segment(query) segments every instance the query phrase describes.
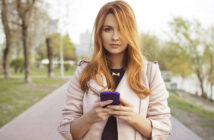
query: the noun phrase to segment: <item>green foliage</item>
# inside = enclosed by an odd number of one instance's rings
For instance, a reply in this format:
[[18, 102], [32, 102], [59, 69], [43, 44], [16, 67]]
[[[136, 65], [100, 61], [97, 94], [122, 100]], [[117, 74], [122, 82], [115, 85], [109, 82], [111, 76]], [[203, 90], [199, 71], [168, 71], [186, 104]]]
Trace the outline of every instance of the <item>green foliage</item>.
[[40, 60], [48, 58], [47, 53], [47, 49], [46, 44], [47, 43], [43, 42], [38, 46], [40, 47], [36, 48], [36, 50], [34, 51], [36, 51], [35, 55], [35, 59], [38, 61], [40, 61]]
[[203, 34], [204, 29], [201, 27], [200, 23], [196, 20], [191, 22], [191, 21], [183, 19], [184, 18], [176, 17], [178, 18], [174, 18], [172, 22], [170, 22], [170, 24], [172, 35], [171, 42], [174, 42], [170, 44], [174, 46], [172, 47], [178, 47], [182, 49], [182, 53], [184, 53], [188, 55], [191, 63], [188, 65], [192, 66], [192, 68], [202, 71], [202, 66], [203, 62], [201, 61], [203, 57], [203, 54], [200, 52], [203, 52], [204, 48], [204, 45], [202, 40]]
[[142, 54], [150, 61], [158, 61], [159, 65], [161, 70], [166, 70], [165, 62], [163, 61], [169, 61], [165, 59], [165, 55], [161, 55], [162, 53], [163, 46], [162, 48], [161, 43], [158, 37], [154, 35], [148, 33], [144, 33], [140, 35], [141, 48]]
[[204, 53], [205, 58], [204, 58], [206, 62], [206, 68], [207, 68], [206, 72], [208, 76], [208, 80], [213, 86], [214, 84], [214, 51], [213, 49], [212, 51], [210, 47], [206, 47]]
[[172, 42], [167, 42], [165, 45], [164, 49], [162, 49], [161, 54], [162, 61], [167, 69], [167, 70], [171, 71], [174, 75], [179, 75], [183, 77], [184, 78], [192, 74], [193, 74], [194, 71], [191, 65], [190, 64], [190, 56], [180, 47], [178, 43]]
[[[205, 33], [204, 32], [205, 30], [197, 20], [191, 21], [183, 19], [184, 18], [176, 17], [178, 18], [174, 18], [172, 22], [170, 22], [170, 24], [172, 35], [171, 40], [172, 44], [176, 44], [172, 47], [178, 47], [182, 50], [182, 54], [186, 54], [183, 56], [187, 56], [182, 59], [183, 63], [187, 63], [188, 67], [193, 70], [194, 70], [200, 83], [201, 92], [203, 97], [207, 98], [207, 96], [205, 92], [204, 91], [204, 84], [203, 84], [205, 79], [204, 58], [203, 52], [205, 47], [204, 40]], [[183, 75], [184, 76], [186, 75], [186, 71]], [[192, 70], [187, 70], [190, 71]]]
[[15, 73], [19, 73], [18, 72], [22, 73], [24, 69], [24, 59], [22, 58], [17, 58], [12, 60], [10, 65], [12, 66], [10, 67], [13, 67]]
[[76, 69], [76, 65], [66, 64], [64, 64], [64, 68], [66, 72], [67, 70], [67, 72], [70, 71], [70, 72], [75, 70]]
[[204, 59], [206, 67], [207, 68], [206, 73], [208, 76], [208, 81], [212, 84], [210, 85], [214, 85], [214, 26], [210, 28], [209, 27], [207, 32], [208, 36], [205, 41], [206, 47], [204, 51]]
[[[70, 41], [70, 39], [68, 35], [64, 36], [62, 36], [63, 51], [64, 59], [67, 60], [76, 60], [77, 57], [76, 57], [74, 44]], [[53, 48], [54, 54], [55, 57], [59, 57], [60, 55], [60, 34], [56, 33], [52, 35], [51, 36], [52, 40], [53, 38], [53, 42], [54, 50]]]
[[142, 34], [141, 37], [141, 48], [142, 52], [147, 59], [151, 61], [157, 61], [159, 57], [159, 53], [160, 49], [159, 40], [155, 35], [150, 35], [152, 34], [144, 33], [146, 34]]
[[[63, 52], [64, 60], [72, 60], [76, 61], [77, 59], [77, 57], [75, 53], [75, 49], [74, 45], [71, 41], [68, 35], [64, 35], [66, 36], [62, 36]], [[55, 33], [49, 36], [52, 40], [53, 50], [54, 59], [55, 58], [59, 60], [60, 56], [60, 35], [59, 33]], [[46, 42], [44, 42], [37, 48], [36, 52], [37, 50], [37, 60], [41, 60], [45, 58], [47, 58], [47, 51]]]

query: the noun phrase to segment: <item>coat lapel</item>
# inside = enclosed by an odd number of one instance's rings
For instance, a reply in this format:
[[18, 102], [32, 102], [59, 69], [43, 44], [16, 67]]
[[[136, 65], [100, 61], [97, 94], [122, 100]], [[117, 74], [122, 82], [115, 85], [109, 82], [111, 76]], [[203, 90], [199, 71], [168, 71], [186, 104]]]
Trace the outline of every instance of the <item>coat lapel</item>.
[[[95, 80], [91, 79], [92, 80], [88, 81], [87, 85], [89, 88], [90, 89], [95, 93], [96, 93], [98, 96], [103, 89], [104, 91], [104, 88], [98, 84]], [[107, 82], [106, 78], [102, 73], [102, 77], [104, 86], [107, 86]]]
[[[116, 91], [120, 93], [120, 97], [121, 97], [126, 100], [130, 102], [130, 104], [133, 100], [135, 103], [138, 99], [139, 102], [139, 99], [132, 89], [130, 87], [128, 83], [128, 79], [127, 72], [125, 72], [121, 80], [120, 81], [120, 82], [115, 90]], [[95, 80], [90, 80], [87, 84], [90, 90], [94, 92], [95, 94], [99, 95], [101, 91], [104, 91], [105, 89], [96, 82]], [[107, 83], [106, 79], [104, 75], [102, 75], [103, 79], [104, 86], [108, 85], [107, 84]], [[128, 100], [132, 99], [131, 100], [131, 101]], [[106, 91], [107, 90], [108, 90], [107, 88]]]
[[[105, 90], [104, 89], [104, 88], [98, 84], [95, 80], [90, 80], [87, 84], [87, 85], [89, 88], [90, 89], [94, 92], [99, 95], [100, 92]], [[122, 89], [120, 88], [124, 88], [121, 86], [125, 84], [124, 83], [128, 80], [127, 77], [127, 72], [125, 72], [120, 82], [115, 90], [115, 91], [119, 91]], [[107, 81], [105, 76], [103, 75], [102, 75], [104, 86], [107, 86]], [[108, 90], [107, 88], [106, 90]]]

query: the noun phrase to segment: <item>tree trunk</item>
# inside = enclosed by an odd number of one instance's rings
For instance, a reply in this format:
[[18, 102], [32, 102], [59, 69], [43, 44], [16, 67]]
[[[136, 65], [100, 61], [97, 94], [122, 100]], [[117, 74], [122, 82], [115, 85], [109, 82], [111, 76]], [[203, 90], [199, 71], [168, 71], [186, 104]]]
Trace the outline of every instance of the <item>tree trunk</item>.
[[48, 57], [49, 61], [48, 68], [48, 77], [51, 78], [54, 76], [53, 69], [53, 52], [52, 39], [50, 38], [46, 38], [46, 42]]
[[8, 14], [7, 3], [6, 5], [5, 0], [2, 0], [2, 8], [1, 12], [2, 20], [3, 25], [6, 39], [6, 46], [3, 53], [3, 63], [4, 77], [7, 78], [5, 79], [10, 78], [10, 72], [9, 57], [11, 45], [11, 37], [10, 30], [9, 26], [7, 12]]
[[24, 22], [25, 18], [22, 23], [22, 31], [23, 45], [24, 53], [24, 57], [25, 63], [24, 61], [25, 75], [25, 83], [29, 83], [31, 82], [30, 69], [30, 49], [28, 45], [27, 38], [28, 40], [28, 33], [27, 35], [28, 28], [25, 21]]
[[199, 71], [200, 70], [196, 70], [196, 73], [200, 83], [201, 93], [202, 95], [201, 96], [206, 99], [207, 99], [207, 95], [204, 91], [204, 89], [203, 82], [204, 82], [202, 77]]
[[9, 44], [11, 44], [9, 39], [6, 39], [6, 48], [4, 49], [3, 60], [3, 64], [4, 76], [6, 79], [10, 78], [10, 70], [9, 59], [10, 47], [11, 45]]
[[210, 83], [210, 87], [211, 85], [210, 90], [210, 95], [211, 93], [210, 97], [212, 102], [213, 100], [213, 85], [214, 84]]
[[209, 101], [213, 101], [213, 87], [212, 89], [213, 85], [213, 79], [212, 79], [214, 72], [213, 67], [214, 67], [213, 63], [214, 65], [213, 60], [213, 54], [210, 54], [210, 66], [211, 64], [209, 74], [210, 90], [210, 92], [211, 96], [210, 94], [211, 100]]

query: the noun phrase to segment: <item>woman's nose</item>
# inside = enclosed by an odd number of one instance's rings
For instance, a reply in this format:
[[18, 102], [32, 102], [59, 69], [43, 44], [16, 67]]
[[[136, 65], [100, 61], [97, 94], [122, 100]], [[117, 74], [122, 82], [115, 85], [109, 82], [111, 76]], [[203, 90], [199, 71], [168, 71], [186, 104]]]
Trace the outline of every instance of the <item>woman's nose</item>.
[[118, 40], [119, 39], [119, 35], [118, 31], [114, 31], [112, 38], [114, 40]]

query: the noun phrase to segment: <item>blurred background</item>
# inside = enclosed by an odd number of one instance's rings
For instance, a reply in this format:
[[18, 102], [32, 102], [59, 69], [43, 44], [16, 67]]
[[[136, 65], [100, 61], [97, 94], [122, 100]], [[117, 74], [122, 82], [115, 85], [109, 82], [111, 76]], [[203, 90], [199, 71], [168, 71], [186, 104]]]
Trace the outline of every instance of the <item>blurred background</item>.
[[[4, 125], [49, 94], [55, 89], [66, 83], [73, 73], [76, 68], [77, 62], [82, 59], [89, 59], [93, 49], [93, 38], [92, 34], [94, 21], [99, 10], [108, 0], [65, 0], [61, 1], [57, 0], [0, 0], [0, 9], [1, 14], [0, 19], [0, 128]], [[159, 1], [155, 0], [126, 0], [131, 6], [135, 13], [140, 36], [141, 46], [142, 53], [151, 61], [158, 61], [163, 78], [170, 93], [169, 104], [173, 115], [185, 125], [202, 138], [211, 139], [214, 137], [214, 100], [214, 22], [214, 0], [163, 0]]]

